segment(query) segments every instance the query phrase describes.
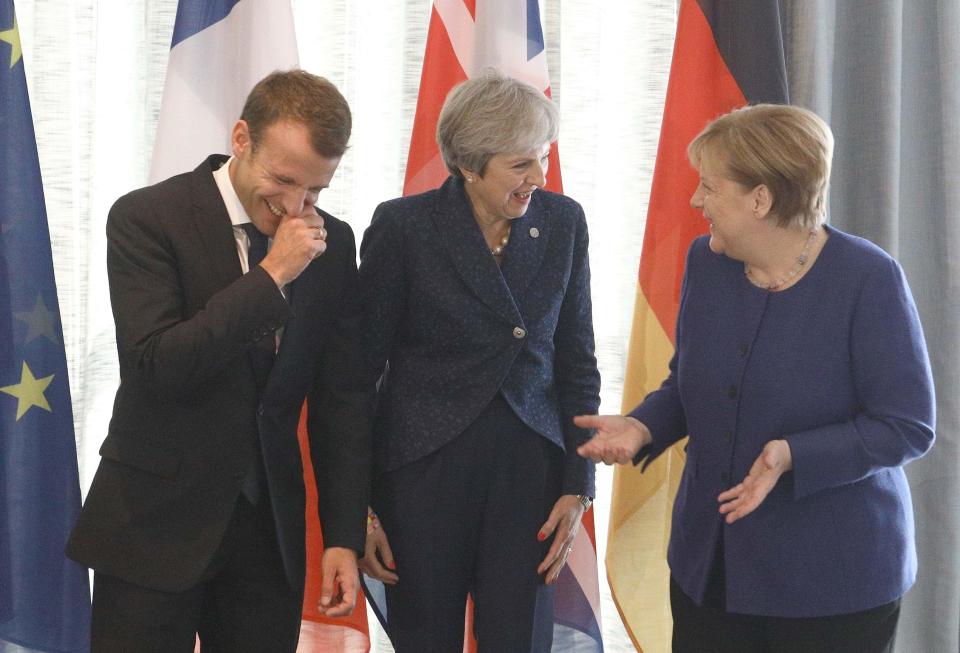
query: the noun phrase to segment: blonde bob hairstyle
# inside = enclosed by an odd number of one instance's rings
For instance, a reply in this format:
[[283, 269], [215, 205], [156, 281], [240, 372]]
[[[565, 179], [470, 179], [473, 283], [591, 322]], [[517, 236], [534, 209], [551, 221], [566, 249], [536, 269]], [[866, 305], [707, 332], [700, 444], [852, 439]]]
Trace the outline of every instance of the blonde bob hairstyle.
[[707, 158], [721, 167], [723, 175], [750, 190], [764, 184], [772, 195], [771, 211], [781, 227], [796, 225], [806, 228], [818, 227], [825, 221], [826, 201], [834, 143], [832, 132], [827, 124], [813, 112], [800, 107], [788, 105], [758, 104], [733, 111], [714, 120], [687, 147], [688, 160], [698, 169], [702, 159]]
[[442, 158], [450, 174], [463, 178], [461, 169], [477, 173], [482, 177], [489, 161], [494, 155], [525, 153], [555, 141], [559, 130], [558, 112], [552, 101], [533, 86], [504, 75], [493, 69], [487, 69], [480, 75], [459, 84], [448, 94], [439, 117], [436, 136]]

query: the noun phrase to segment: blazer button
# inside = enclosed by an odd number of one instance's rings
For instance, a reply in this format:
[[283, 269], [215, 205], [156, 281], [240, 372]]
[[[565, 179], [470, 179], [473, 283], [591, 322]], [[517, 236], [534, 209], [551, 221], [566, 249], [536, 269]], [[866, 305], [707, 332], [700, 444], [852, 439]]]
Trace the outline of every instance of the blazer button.
[[731, 442], [733, 437], [733, 434], [731, 430], [725, 430], [723, 433], [723, 437], [726, 442]]
[[738, 391], [736, 385], [730, 385], [727, 392], [729, 398], [734, 400], [737, 396]]
[[526, 332], [523, 328], [519, 327], [515, 327], [513, 330], [513, 336], [517, 339], [522, 339], [526, 336]]
[[749, 350], [747, 345], [745, 344], [740, 344], [738, 348], [738, 353], [740, 357], [744, 357], [747, 355], [748, 351]]
[[531, 227], [529, 231], [530, 236], [535, 239], [539, 237], [540, 233], [539, 229], [536, 227]]

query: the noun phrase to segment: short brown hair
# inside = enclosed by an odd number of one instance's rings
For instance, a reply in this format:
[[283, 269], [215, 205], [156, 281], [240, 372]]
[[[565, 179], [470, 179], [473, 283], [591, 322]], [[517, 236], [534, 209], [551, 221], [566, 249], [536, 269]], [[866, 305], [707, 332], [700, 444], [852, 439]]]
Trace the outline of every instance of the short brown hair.
[[340, 158], [346, 150], [352, 127], [352, 116], [346, 100], [334, 85], [326, 79], [299, 69], [285, 71], [275, 71], [257, 83], [248, 95], [240, 117], [247, 123], [253, 148], [256, 149], [265, 129], [279, 121], [290, 121], [304, 125], [310, 134], [311, 144], [316, 153], [327, 158]]
[[805, 227], [817, 227], [825, 221], [826, 201], [834, 142], [830, 127], [813, 112], [797, 106], [786, 105], [758, 104], [733, 111], [714, 120], [689, 144], [686, 154], [693, 165], [699, 166], [706, 150], [710, 158], [717, 157], [724, 166], [728, 178], [750, 189], [762, 184], [770, 190], [773, 198], [771, 213], [777, 217], [780, 227], [796, 223]]

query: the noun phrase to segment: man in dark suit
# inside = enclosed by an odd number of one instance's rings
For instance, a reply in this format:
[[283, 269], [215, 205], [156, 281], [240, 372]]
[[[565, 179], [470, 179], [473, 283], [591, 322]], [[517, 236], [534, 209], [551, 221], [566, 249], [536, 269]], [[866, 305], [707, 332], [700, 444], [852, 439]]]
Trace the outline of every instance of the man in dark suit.
[[320, 610], [333, 617], [351, 612], [358, 587], [356, 556], [363, 549], [370, 459], [369, 415], [372, 391], [358, 367], [355, 243], [350, 227], [313, 206], [320, 191], [328, 185], [347, 146], [352, 120], [345, 99], [330, 82], [302, 71], [272, 73], [253, 88], [231, 136], [233, 157], [211, 156], [194, 170], [118, 199], [108, 217], [108, 272], [117, 336], [121, 381], [99, 468], [68, 546], [68, 556], [95, 569], [92, 635], [93, 651], [192, 651], [198, 633], [204, 651], [295, 651], [298, 637], [305, 572], [305, 499], [297, 427], [303, 401], [307, 398], [310, 453], [317, 480], [325, 548]]

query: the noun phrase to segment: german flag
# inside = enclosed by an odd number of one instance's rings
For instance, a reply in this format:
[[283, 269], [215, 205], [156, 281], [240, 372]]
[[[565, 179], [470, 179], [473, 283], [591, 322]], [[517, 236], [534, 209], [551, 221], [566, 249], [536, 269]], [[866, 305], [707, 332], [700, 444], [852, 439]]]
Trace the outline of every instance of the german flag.
[[[692, 240], [707, 231], [707, 222], [688, 204], [699, 177], [686, 158], [686, 147], [711, 119], [747, 104], [789, 102], [780, 18], [777, 0], [682, 0], [640, 263], [639, 280], [624, 388], [623, 411], [632, 409], [668, 376], [668, 363], [674, 352], [674, 333], [686, 252]], [[657, 459], [642, 475], [639, 468], [619, 467], [615, 471], [606, 560], [607, 573], [612, 594], [626, 629], [638, 651], [669, 651], [671, 631], [666, 554], [673, 501], [684, 465], [683, 441]]]

